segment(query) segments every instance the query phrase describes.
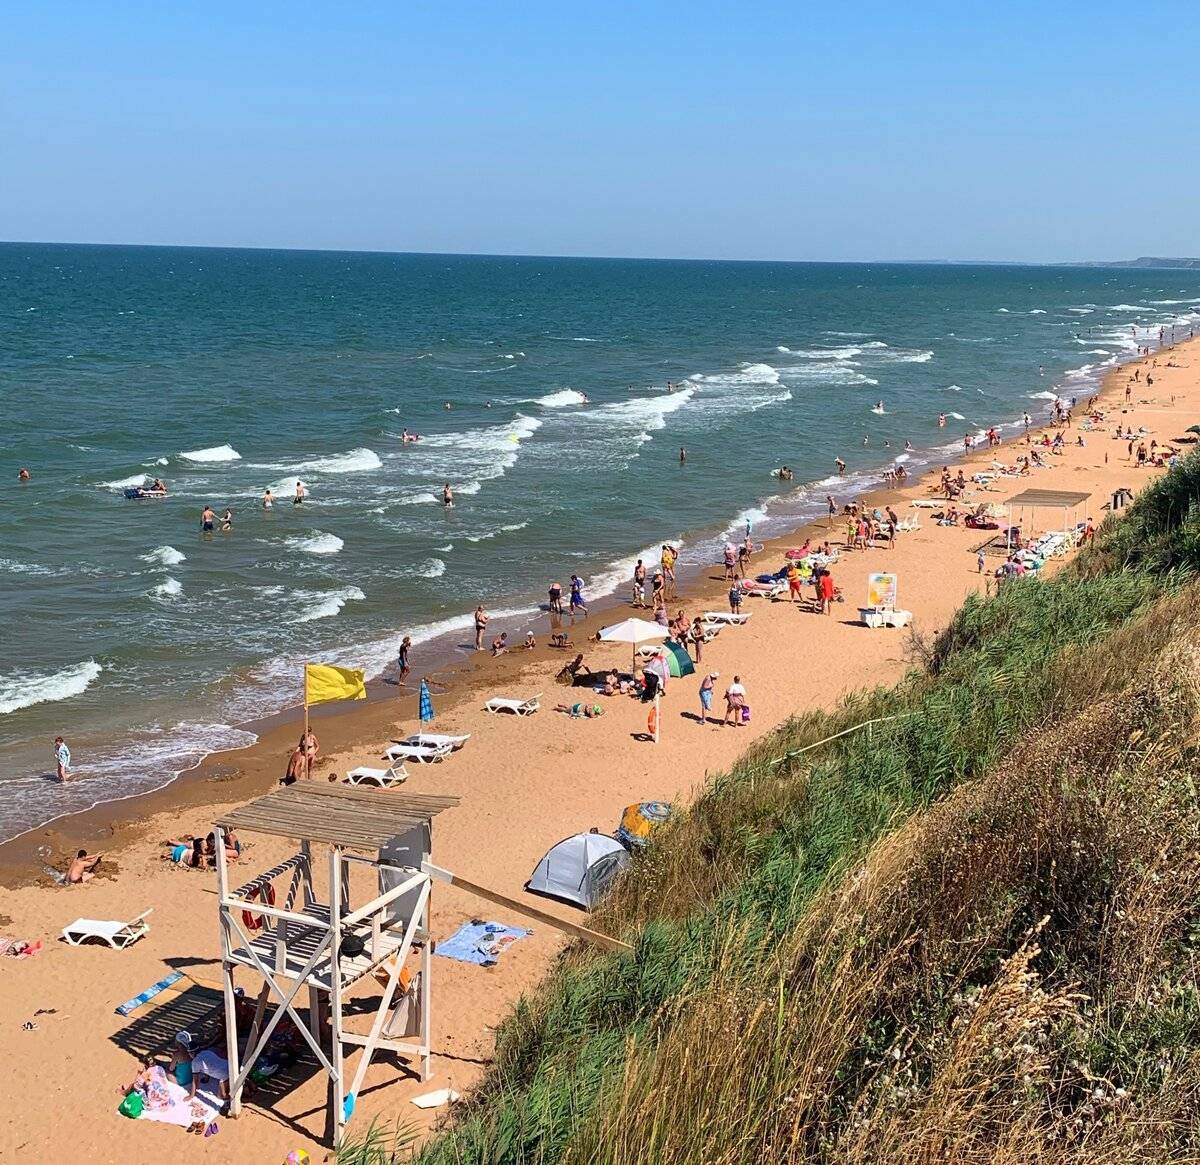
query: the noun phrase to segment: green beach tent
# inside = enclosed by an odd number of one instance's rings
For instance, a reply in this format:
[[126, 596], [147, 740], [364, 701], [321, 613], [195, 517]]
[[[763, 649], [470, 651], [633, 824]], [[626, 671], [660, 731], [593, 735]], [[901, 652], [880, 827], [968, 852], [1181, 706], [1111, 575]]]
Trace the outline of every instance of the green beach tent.
[[675, 678], [681, 678], [694, 673], [695, 669], [693, 662], [685, 648], [674, 640], [668, 639], [663, 643], [663, 653], [669, 669], [670, 675]]

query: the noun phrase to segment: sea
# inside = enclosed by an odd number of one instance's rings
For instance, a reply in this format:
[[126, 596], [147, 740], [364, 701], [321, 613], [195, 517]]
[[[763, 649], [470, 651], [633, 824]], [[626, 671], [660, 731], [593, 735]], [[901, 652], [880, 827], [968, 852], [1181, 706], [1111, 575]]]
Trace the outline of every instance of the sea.
[[[1054, 398], [1085, 398], [1112, 365], [1200, 320], [1200, 272], [1086, 267], [665, 261], [60, 245], [0, 244], [0, 840], [64, 814], [159, 788], [211, 752], [253, 742], [253, 721], [299, 703], [305, 659], [364, 668], [371, 678], [393, 674], [399, 638], [412, 637], [414, 672], [471, 648], [471, 611], [480, 602], [515, 636], [539, 620], [549, 581], [581, 575], [588, 600], [626, 590], [633, 562], [674, 541], [685, 567], [712, 560], [726, 539], [778, 535], [824, 512], [828, 492], [841, 500], [875, 485], [898, 460], [915, 470], [960, 452], [964, 434], [1045, 418]], [[61, 733], [73, 752], [74, 780], [63, 787], [53, 779], [52, 739]], [[166, 500], [127, 500], [123, 491], [160, 476], [170, 489]], [[204, 505], [234, 515], [230, 531], [201, 532]], [[308, 492], [302, 505], [291, 504], [298, 479]]]

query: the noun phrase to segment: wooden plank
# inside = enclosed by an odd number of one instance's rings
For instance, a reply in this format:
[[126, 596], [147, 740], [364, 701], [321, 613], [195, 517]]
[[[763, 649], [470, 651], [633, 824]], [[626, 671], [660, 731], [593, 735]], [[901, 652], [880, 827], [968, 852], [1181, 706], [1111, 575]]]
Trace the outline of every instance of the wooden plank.
[[422, 870], [437, 880], [447, 882], [492, 903], [517, 912], [558, 930], [612, 951], [632, 953], [633, 947], [629, 944], [586, 927], [560, 919], [553, 915], [473, 882], [429, 862], [423, 862]]

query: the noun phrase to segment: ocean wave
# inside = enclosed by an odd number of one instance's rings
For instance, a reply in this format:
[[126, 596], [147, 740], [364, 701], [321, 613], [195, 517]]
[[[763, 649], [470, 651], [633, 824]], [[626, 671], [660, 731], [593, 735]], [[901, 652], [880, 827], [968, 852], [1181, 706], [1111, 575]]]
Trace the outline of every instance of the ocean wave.
[[141, 486], [147, 481], [148, 475], [144, 473], [138, 473], [123, 479], [98, 483], [97, 488], [119, 490]]
[[528, 521], [517, 523], [507, 524], [496, 529], [477, 535], [466, 535], [464, 540], [474, 543], [493, 539], [503, 533], [515, 532], [523, 529], [527, 527], [529, 523]]
[[797, 366], [786, 366], [780, 369], [781, 376], [792, 382], [800, 381], [804, 383], [825, 384], [836, 386], [852, 386], [859, 385], [878, 386], [879, 380], [869, 376], [844, 362], [830, 363], [823, 362]]
[[996, 310], [998, 313], [1007, 314], [1011, 310], [1005, 307], [1002, 307]]
[[1027, 399], [1059, 400], [1059, 394], [1049, 391], [1042, 391], [1028, 394]]
[[827, 330], [822, 333], [823, 335], [852, 338], [869, 337], [873, 335], [873, 333], [858, 331], [839, 331]]
[[305, 553], [326, 556], [336, 555], [344, 546], [344, 541], [335, 535], [318, 531], [314, 531], [307, 535], [290, 537], [284, 540], [284, 545], [290, 549]]
[[321, 592], [301, 591], [295, 592], [294, 597], [298, 602], [307, 605], [292, 621], [296, 623], [304, 623], [335, 616], [341, 611], [347, 601], [361, 601], [366, 597], [363, 591], [355, 586], [348, 586], [329, 592]]
[[590, 601], [613, 594], [621, 587], [631, 587], [633, 571], [639, 558], [647, 568], [648, 574], [652, 574], [660, 562], [661, 546], [667, 542], [679, 550], [684, 546], [680, 538], [665, 538], [660, 542], [646, 548], [637, 554], [613, 562], [585, 581], [585, 597]]
[[1153, 300], [1147, 301], [1151, 304], [1163, 306], [1170, 306], [1200, 303], [1200, 296], [1187, 299], [1171, 299]]
[[[468, 485], [455, 487], [456, 494], [477, 492], [480, 480], [490, 480], [504, 475], [518, 460], [523, 442], [532, 437], [543, 423], [540, 419], [518, 413], [512, 421], [501, 425], [423, 436], [420, 442], [408, 446], [405, 453], [406, 467], [421, 475], [453, 481], [457, 478], [468, 477]], [[423, 497], [414, 495], [414, 501], [425, 501]]]
[[1032, 309], [1028, 313], [1029, 315], [1048, 314], [1044, 309]]
[[518, 358], [524, 358], [525, 354], [522, 350], [515, 353], [501, 355], [497, 358], [508, 360], [514, 360]]
[[955, 384], [950, 385], [946, 386], [948, 391], [952, 391], [959, 392], [963, 391], [962, 386]]
[[926, 349], [922, 350], [897, 349], [878, 354], [879, 358], [894, 363], [924, 363], [930, 361], [934, 355], [934, 351]]
[[1070, 307], [1066, 310], [1072, 313], [1081, 315], [1090, 314], [1094, 314], [1095, 309], [1090, 307]]
[[571, 388], [565, 388], [560, 390], [532, 400], [526, 403], [535, 403], [544, 408], [549, 408], [553, 409], [588, 403], [588, 399], [583, 393]]
[[154, 587], [150, 593], [150, 597], [159, 600], [169, 601], [173, 600], [182, 594], [182, 585], [175, 577], [168, 576], [165, 580]]
[[767, 516], [767, 503], [763, 502], [758, 505], [749, 507], [741, 511], [723, 530], [720, 536], [723, 540], [734, 537], [745, 538], [748, 532], [747, 523], [752, 534], [755, 525], [766, 520]]
[[39, 704], [63, 701], [83, 693], [103, 670], [101, 665], [91, 659], [50, 674], [20, 672], [0, 678], [0, 715], [8, 714], [23, 708]]
[[950, 412], [947, 414], [951, 417], [961, 421], [965, 421], [966, 419], [961, 413], [955, 412]]
[[869, 346], [878, 346], [878, 343], [870, 345], [852, 345], [823, 348], [793, 349], [781, 345], [777, 347], [777, 351], [786, 354], [812, 360], [849, 360], [859, 355]]
[[396, 496], [395, 504], [400, 505], [410, 505], [435, 503], [440, 500], [438, 496], [429, 491], [410, 491]]
[[344, 453], [332, 455], [304, 462], [297, 466], [297, 475], [301, 477], [305, 474], [340, 474], [371, 471], [382, 467], [382, 461], [376, 453], [368, 448], [357, 448]]
[[0, 559], [0, 570], [7, 573], [24, 574], [39, 577], [55, 577], [71, 573], [63, 569], [56, 569], [38, 564], [24, 563], [17, 560], [5, 559]]
[[444, 575], [446, 571], [446, 565], [444, 561], [435, 557], [430, 557], [419, 561], [405, 568], [400, 572], [402, 576], [430, 579], [435, 579]]
[[190, 451], [179, 452], [179, 457], [185, 460], [197, 463], [216, 463], [229, 462], [241, 459], [241, 455], [227, 443], [219, 446]]
[[1142, 312], [1148, 310], [1145, 305], [1119, 304], [1109, 306], [1106, 310], [1113, 311], [1129, 311]]
[[186, 556], [174, 547], [167, 545], [163, 545], [139, 557], [142, 561], [153, 565], [166, 567], [178, 565], [186, 560]]

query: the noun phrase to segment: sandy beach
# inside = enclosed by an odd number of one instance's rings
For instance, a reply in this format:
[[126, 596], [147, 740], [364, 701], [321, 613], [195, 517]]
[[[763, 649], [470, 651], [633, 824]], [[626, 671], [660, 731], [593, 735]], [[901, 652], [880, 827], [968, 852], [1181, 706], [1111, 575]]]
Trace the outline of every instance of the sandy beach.
[[[652, 799], [683, 803], [701, 783], [794, 712], [833, 705], [849, 691], [895, 681], [906, 669], [907, 632], [866, 628], [857, 620], [870, 571], [893, 570], [899, 577], [898, 605], [911, 611], [918, 635], [943, 627], [966, 595], [990, 584], [975, 562], [987, 531], [937, 525], [915, 502], [932, 498], [936, 471], [862, 500], [920, 518], [922, 528], [898, 535], [894, 548], [842, 553], [832, 572], [845, 597], [829, 617], [758, 598], [745, 599], [748, 625], [727, 628], [706, 648], [699, 671], [719, 671], [715, 711], [723, 710], [720, 691], [737, 674], [746, 687], [754, 719], [739, 729], [698, 723], [698, 676], [672, 682], [664, 699], [661, 740], [645, 740], [647, 708], [633, 699], [598, 697], [606, 713], [598, 720], [571, 719], [553, 710], [560, 701], [580, 698], [555, 683], [555, 674], [574, 654], [548, 649], [543, 629], [537, 650], [476, 658], [441, 675], [447, 686], [435, 692], [436, 732], [471, 734], [467, 746], [440, 764], [410, 765], [407, 792], [458, 795], [462, 805], [439, 816], [434, 827], [433, 861], [569, 921], [583, 920], [566, 905], [527, 896], [522, 888], [539, 858], [556, 840], [593, 827], [610, 833], [630, 802]], [[162, 792], [71, 818], [27, 835], [0, 851], [0, 934], [44, 944], [40, 954], [25, 960], [0, 959], [0, 990], [5, 1000], [0, 1049], [9, 1067], [11, 1105], [0, 1119], [0, 1161], [30, 1151], [47, 1160], [130, 1161], [187, 1149], [182, 1129], [119, 1117], [117, 1091], [138, 1069], [115, 1006], [178, 968], [202, 990], [219, 984], [220, 955], [214, 876], [161, 862], [162, 840], [209, 829], [220, 813], [274, 787], [298, 730], [290, 718], [275, 725], [250, 749], [217, 756]], [[1020, 477], [999, 477], [958, 504], [960, 510], [985, 501], [998, 506], [1030, 486], [1091, 494], [1077, 515], [1100, 523], [1114, 490], [1140, 490], [1158, 469], [1139, 469], [1113, 430], [1145, 427], [1147, 444], [1174, 445], [1200, 417], [1200, 350], [1192, 340], [1116, 368], [1105, 381], [1100, 406], [1107, 416], [1075, 445], [1084, 411], [1081, 399], [1061, 453], [1044, 452], [1048, 467]], [[420, 1085], [399, 1060], [384, 1058], [373, 1064], [351, 1128], [360, 1133], [374, 1116], [429, 1129], [445, 1110], [424, 1112], [408, 1102], [435, 1087], [467, 1091], [488, 1063], [494, 1026], [520, 994], [537, 983], [563, 946], [561, 935], [535, 922], [532, 936], [517, 943], [491, 968], [435, 959], [433, 1080]], [[325, 1078], [314, 1075], [266, 1110], [251, 1102], [238, 1120], [220, 1119], [218, 1135], [203, 1144], [209, 1161], [279, 1160], [296, 1147], [323, 1159]], [[313, 721], [323, 745], [316, 776], [376, 763], [387, 740], [416, 729], [416, 696], [409, 693], [323, 713]], [[126, 919], [152, 907], [150, 935], [126, 951], [66, 947], [57, 935], [73, 918]], [[433, 899], [433, 934], [445, 939], [465, 920], [482, 917], [525, 926], [525, 920], [454, 889], [438, 889]], [[57, 865], [78, 846], [106, 854], [94, 883], [60, 888], [41, 872], [40, 846]], [[724, 573], [716, 566], [686, 584], [670, 607], [693, 614], [727, 609]], [[629, 665], [629, 647], [587, 642], [612, 616], [597, 609], [570, 634], [591, 669]], [[846, 524], [839, 518], [770, 543], [754, 558], [755, 573], [778, 568], [785, 550], [809, 537], [841, 546]], [[251, 846], [231, 875], [238, 882], [293, 852], [288, 842], [246, 835]], [[542, 693], [542, 711], [529, 718], [487, 715], [482, 704], [491, 695], [524, 697]], [[1027, 446], [1012, 436], [998, 450], [978, 449], [958, 462], [969, 476], [994, 459], [1010, 464]], [[1027, 532], [1059, 528], [1054, 514], [1041, 510]], [[369, 979], [358, 985], [365, 999], [378, 993]]]

